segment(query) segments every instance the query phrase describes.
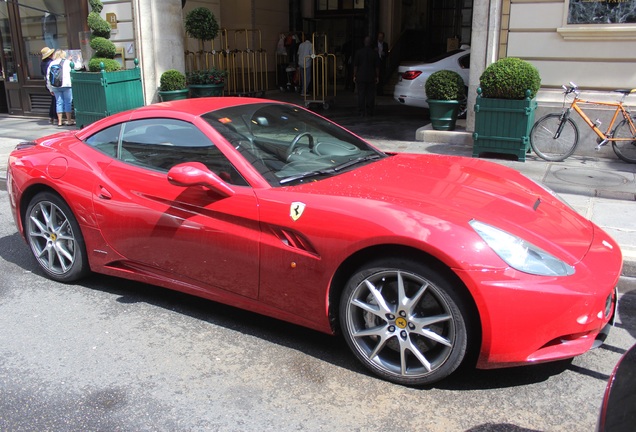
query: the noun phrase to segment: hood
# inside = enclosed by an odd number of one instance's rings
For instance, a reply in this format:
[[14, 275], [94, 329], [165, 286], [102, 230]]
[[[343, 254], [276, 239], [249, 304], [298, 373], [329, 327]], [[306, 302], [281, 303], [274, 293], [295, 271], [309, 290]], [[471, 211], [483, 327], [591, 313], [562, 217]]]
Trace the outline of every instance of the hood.
[[368, 200], [374, 200], [383, 204], [377, 208], [392, 207], [428, 215], [465, 227], [473, 219], [492, 225], [518, 236], [549, 252], [560, 256], [569, 255], [569, 261], [578, 261], [586, 254], [592, 241], [594, 232], [594, 225], [566, 205], [555, 196], [515, 170], [483, 160], [450, 156], [398, 154], [332, 178], [300, 186], [297, 191], [361, 199], [365, 200], [365, 209], [369, 208]]

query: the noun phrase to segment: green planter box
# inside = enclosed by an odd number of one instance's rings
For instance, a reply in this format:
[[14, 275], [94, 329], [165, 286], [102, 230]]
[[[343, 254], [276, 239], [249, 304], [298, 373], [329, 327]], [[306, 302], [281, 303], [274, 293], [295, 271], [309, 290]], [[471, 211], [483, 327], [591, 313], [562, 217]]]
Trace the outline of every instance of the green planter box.
[[158, 91], [159, 96], [162, 102], [187, 99], [189, 94], [189, 89], [185, 89], [168, 91]]
[[460, 103], [456, 100], [441, 100], [427, 99], [431, 124], [434, 130], [451, 131], [455, 130], [457, 118], [458, 116]]
[[225, 84], [224, 83], [220, 84], [191, 84], [188, 86], [190, 90], [191, 94], [193, 98], [222, 96]]
[[516, 155], [519, 161], [525, 161], [526, 155], [530, 148], [529, 134], [534, 123], [535, 113], [537, 103], [535, 99], [514, 100], [486, 98], [481, 97], [480, 88], [475, 105], [475, 130], [473, 134], [473, 157], [478, 157], [483, 153], [499, 153]]
[[108, 116], [116, 113], [143, 106], [144, 102], [140, 71], [137, 60], [135, 60], [135, 68], [131, 69], [109, 72], [102, 70], [98, 72], [71, 71], [71, 79], [73, 95], [73, 102], [77, 126], [81, 128]]

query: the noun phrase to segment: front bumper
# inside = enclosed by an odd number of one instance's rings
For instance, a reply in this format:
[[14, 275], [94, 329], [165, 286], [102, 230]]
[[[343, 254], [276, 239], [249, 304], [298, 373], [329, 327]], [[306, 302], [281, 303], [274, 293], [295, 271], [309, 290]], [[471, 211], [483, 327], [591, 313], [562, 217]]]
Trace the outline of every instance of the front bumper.
[[529, 275], [510, 269], [482, 272], [457, 272], [473, 294], [479, 311], [482, 327], [482, 344], [477, 368], [496, 368], [551, 361], [575, 357], [602, 343], [614, 319], [617, 305], [616, 289], [622, 266], [622, 255], [617, 244], [599, 228], [595, 228], [594, 239], [589, 251], [581, 261], [575, 265], [575, 274], [564, 277], [546, 277]]

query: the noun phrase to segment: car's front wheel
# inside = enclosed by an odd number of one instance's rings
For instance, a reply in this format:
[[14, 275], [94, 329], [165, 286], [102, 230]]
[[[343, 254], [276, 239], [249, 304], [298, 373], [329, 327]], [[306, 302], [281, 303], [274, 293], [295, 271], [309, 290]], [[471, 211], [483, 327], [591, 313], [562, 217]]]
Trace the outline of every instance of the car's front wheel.
[[76, 219], [67, 204], [56, 194], [49, 192], [40, 192], [30, 202], [26, 212], [25, 225], [26, 237], [32, 252], [39, 265], [51, 279], [63, 282], [70, 282], [78, 279], [87, 274], [89, 270], [83, 237]]
[[446, 377], [456, 370], [466, 356], [468, 347], [468, 310], [462, 297], [449, 280], [428, 266], [405, 260], [387, 260], [374, 263], [358, 271], [348, 282], [342, 295], [340, 307], [340, 320], [344, 336], [350, 348], [366, 367], [379, 376], [390, 381], [407, 385], [421, 385], [433, 383]]

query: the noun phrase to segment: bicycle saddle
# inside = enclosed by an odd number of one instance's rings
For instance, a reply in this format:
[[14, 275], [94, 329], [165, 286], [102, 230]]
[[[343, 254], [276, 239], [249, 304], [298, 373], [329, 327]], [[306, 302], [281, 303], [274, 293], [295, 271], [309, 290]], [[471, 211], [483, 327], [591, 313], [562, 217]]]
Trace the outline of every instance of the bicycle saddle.
[[631, 93], [632, 93], [636, 92], [636, 89], [615, 89], [617, 90], [613, 90], [613, 92], [618, 92], [627, 95]]

